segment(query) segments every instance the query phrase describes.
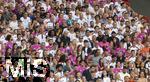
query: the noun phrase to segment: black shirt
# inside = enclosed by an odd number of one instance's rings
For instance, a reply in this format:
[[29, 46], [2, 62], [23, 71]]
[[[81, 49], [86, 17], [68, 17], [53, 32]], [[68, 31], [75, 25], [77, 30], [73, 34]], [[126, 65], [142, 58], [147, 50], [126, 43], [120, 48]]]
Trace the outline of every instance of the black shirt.
[[100, 37], [100, 35], [95, 39], [99, 42], [103, 41], [104, 37], [102, 34]]
[[82, 75], [85, 76], [86, 80], [88, 81], [92, 81], [92, 76], [89, 70], [90, 69], [86, 70], [85, 70]]

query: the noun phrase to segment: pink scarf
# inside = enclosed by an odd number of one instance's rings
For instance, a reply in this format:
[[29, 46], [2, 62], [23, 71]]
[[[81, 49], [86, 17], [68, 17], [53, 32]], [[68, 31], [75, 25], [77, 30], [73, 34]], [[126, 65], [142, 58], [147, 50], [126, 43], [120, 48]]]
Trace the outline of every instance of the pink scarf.
[[38, 51], [40, 48], [41, 50], [41, 48], [40, 44], [35, 44], [31, 46], [32, 49]]
[[52, 46], [50, 45], [47, 46], [46, 45], [44, 49], [47, 50], [51, 50], [52, 48]]

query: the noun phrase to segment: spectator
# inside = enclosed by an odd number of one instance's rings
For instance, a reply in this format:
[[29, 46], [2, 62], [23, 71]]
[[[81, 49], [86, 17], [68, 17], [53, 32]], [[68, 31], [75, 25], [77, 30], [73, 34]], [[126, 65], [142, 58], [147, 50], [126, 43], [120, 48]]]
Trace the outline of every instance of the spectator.
[[[0, 80], [9, 80], [16, 82], [20, 81], [43, 82], [47, 81], [48, 82], [85, 82], [90, 81], [99, 82], [103, 81], [114, 82], [135, 82], [137, 81], [142, 82], [146, 81], [149, 82], [149, 75], [150, 71], [149, 62], [150, 47], [149, 43], [150, 41], [149, 32], [150, 24], [143, 16], [138, 14], [132, 10], [130, 6], [127, 4], [127, 0], [11, 0], [0, 0], [0, 52], [1, 60], [0, 64], [2, 72]], [[20, 70], [25, 70], [25, 73], [24, 73]]]
[[146, 78], [145, 79], [145, 75], [144, 72], [141, 72], [140, 75], [140, 77], [138, 81], [136, 82], [148, 82]]

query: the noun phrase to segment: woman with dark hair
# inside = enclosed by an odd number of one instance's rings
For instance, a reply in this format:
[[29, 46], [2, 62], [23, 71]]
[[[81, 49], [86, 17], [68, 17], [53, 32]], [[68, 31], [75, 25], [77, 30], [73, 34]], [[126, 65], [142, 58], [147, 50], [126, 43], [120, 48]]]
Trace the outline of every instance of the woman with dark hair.
[[66, 54], [65, 56], [64, 54], [60, 56], [59, 62], [64, 63], [66, 62]]
[[17, 48], [17, 44], [15, 43], [14, 42], [12, 49], [12, 56], [16, 54], [17, 52], [16, 53]]
[[12, 48], [13, 46], [12, 40], [12, 36], [11, 35], [7, 35], [5, 39], [7, 41], [6, 46], [6, 48]]
[[11, 57], [12, 54], [11, 49], [12, 48], [6, 48], [5, 55], [6, 59]]
[[76, 72], [76, 81], [74, 82], [82, 82], [82, 74], [80, 72]]
[[49, 38], [50, 37], [52, 37], [56, 36], [56, 34], [54, 30], [50, 30], [48, 33]]
[[102, 71], [104, 70], [104, 63], [102, 59], [99, 59], [99, 66], [98, 64], [100, 71]]
[[11, 57], [12, 57], [11, 61], [13, 62], [18, 61], [18, 58], [15, 58], [19, 56], [18, 53], [18, 48], [16, 43], [13, 44], [13, 45]]
[[141, 71], [140, 73], [139, 80], [138, 78], [137, 82], [148, 82], [148, 80], [147, 79], [144, 71]]
[[129, 82], [135, 82], [135, 75], [134, 71], [131, 71], [130, 74], [130, 78]]
[[77, 56], [82, 56], [82, 45], [78, 45], [77, 48]]
[[83, 56], [77, 56], [76, 59], [76, 65], [79, 65], [81, 60], [83, 60], [82, 57]]

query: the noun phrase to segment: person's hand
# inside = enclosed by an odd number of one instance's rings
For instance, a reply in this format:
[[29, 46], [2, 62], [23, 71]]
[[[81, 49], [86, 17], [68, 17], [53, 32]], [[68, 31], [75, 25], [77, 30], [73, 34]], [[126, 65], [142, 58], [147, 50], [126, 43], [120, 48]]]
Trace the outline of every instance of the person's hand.
[[29, 78], [31, 82], [33, 79], [33, 75], [32, 76], [31, 74]]
[[86, 79], [85, 75], [84, 77], [83, 75], [82, 80], [83, 82], [87, 82]]

